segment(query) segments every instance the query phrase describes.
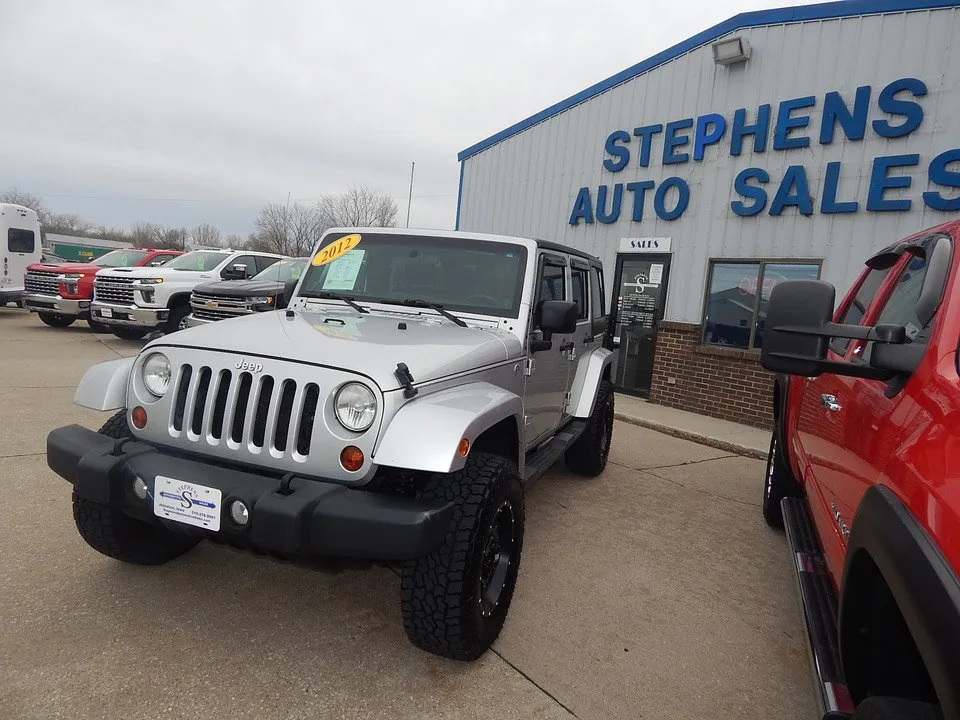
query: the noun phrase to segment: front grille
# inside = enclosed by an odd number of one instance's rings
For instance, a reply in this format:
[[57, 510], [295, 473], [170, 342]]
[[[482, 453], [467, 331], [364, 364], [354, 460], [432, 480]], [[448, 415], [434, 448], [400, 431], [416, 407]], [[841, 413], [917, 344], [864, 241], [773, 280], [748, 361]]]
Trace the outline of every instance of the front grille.
[[281, 379], [268, 375], [184, 364], [179, 367], [175, 381], [170, 423], [174, 432], [193, 442], [224, 443], [233, 448], [245, 447], [252, 453], [269, 452], [273, 457], [298, 456], [299, 460], [309, 456], [316, 412], [318, 408], [319, 388], [315, 382], [299, 383], [292, 379]]
[[192, 313], [197, 319], [216, 321], [248, 314], [252, 312], [247, 306], [244, 297], [214, 295], [201, 292], [193, 292], [190, 302]]
[[96, 277], [94, 283], [94, 300], [98, 301], [123, 305], [130, 305], [134, 304], [134, 291], [130, 285], [134, 282], [134, 278], [122, 278], [114, 277], [104, 278]]
[[44, 272], [30, 271], [25, 274], [24, 281], [24, 288], [27, 293], [31, 293], [55, 296], [59, 296], [59, 282], [56, 274]]

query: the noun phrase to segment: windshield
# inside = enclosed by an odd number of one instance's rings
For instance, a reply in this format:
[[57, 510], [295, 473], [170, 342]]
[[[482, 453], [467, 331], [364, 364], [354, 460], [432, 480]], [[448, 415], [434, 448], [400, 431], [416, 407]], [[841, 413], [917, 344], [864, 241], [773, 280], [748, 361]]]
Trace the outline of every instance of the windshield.
[[198, 251], [196, 252], [190, 252], [175, 258], [166, 264], [163, 268], [168, 268], [180, 270], [201, 271], [214, 269], [219, 265], [228, 257], [229, 253], [210, 251]]
[[299, 259], [279, 261], [264, 270], [252, 278], [254, 280], [278, 282], [285, 283], [291, 281], [298, 280], [303, 273], [309, 261], [308, 257]]
[[350, 235], [334, 234], [325, 239], [307, 270], [298, 295], [308, 297], [328, 292], [345, 295], [360, 301], [392, 301], [415, 300], [442, 304], [446, 310], [518, 318], [527, 256], [525, 246], [509, 243], [434, 237], [363, 233]]
[[94, 264], [105, 267], [134, 267], [148, 255], [147, 251], [128, 249], [123, 250], [117, 250], [106, 253], [93, 261]]

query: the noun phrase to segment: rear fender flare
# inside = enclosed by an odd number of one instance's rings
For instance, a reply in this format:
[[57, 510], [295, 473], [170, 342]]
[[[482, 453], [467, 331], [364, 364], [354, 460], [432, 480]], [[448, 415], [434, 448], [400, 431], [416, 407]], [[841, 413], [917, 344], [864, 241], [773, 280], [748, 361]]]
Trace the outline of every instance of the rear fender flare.
[[570, 407], [572, 416], [579, 418], [588, 418], [592, 415], [599, 385], [603, 377], [605, 370], [611, 366], [613, 354], [609, 349], [598, 348], [580, 358], [571, 388]]
[[125, 409], [127, 404], [127, 389], [130, 376], [136, 358], [131, 357], [103, 362], [90, 367], [84, 374], [77, 388], [73, 402], [80, 406], [101, 411]]
[[[518, 430], [523, 428], [523, 406], [521, 398], [515, 394], [485, 382], [477, 382], [415, 398], [401, 407], [388, 424], [375, 450], [373, 460], [376, 464], [425, 472], [449, 473], [462, 469], [467, 459], [459, 455], [458, 448], [462, 439], [466, 438], [471, 446], [484, 431], [508, 417], [516, 418]], [[522, 474], [522, 456], [516, 460]], [[521, 450], [525, 443], [520, 436], [518, 446]]]
[[863, 699], [869, 682], [857, 669], [866, 666], [860, 660], [865, 652], [871, 651], [862, 644], [855, 591], [851, 589], [851, 571], [862, 552], [869, 555], [890, 591], [905, 622], [936, 691], [945, 717], [960, 717], [960, 645], [955, 641], [960, 635], [960, 580], [931, 538], [894, 493], [883, 485], [874, 485], [866, 492], [855, 515], [846, 556], [839, 615], [839, 628], [841, 659], [851, 695], [857, 703]]

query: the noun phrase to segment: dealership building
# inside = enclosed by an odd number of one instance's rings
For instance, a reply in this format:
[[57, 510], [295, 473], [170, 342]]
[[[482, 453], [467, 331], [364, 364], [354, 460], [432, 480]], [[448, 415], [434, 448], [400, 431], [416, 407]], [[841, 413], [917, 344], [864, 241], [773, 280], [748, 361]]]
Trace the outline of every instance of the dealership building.
[[599, 256], [605, 264], [606, 299], [614, 315], [615, 383], [620, 391], [649, 397], [652, 401], [759, 426], [769, 425], [771, 378], [758, 363], [770, 290], [783, 279], [822, 278], [847, 291], [872, 251], [910, 233], [958, 217], [960, 203], [960, 2], [909, 0], [848, 0], [740, 14], [515, 124], [461, 152], [457, 229], [522, 236], [558, 242]]

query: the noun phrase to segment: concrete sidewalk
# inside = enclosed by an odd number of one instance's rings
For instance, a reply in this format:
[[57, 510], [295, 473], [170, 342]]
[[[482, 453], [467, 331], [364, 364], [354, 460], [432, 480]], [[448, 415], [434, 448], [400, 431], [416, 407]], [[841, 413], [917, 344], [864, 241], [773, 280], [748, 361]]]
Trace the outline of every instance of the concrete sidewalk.
[[745, 456], [766, 459], [769, 451], [770, 441], [770, 431], [760, 429], [656, 404], [628, 395], [616, 394], [616, 419], [629, 423]]

